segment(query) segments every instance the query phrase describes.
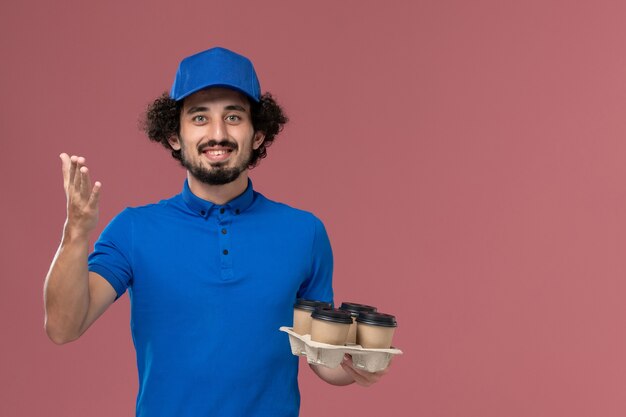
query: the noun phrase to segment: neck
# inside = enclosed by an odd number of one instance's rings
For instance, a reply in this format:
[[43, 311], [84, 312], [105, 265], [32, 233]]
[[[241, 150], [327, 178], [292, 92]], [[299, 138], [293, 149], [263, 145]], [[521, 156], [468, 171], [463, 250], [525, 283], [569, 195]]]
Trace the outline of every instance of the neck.
[[227, 203], [243, 193], [246, 189], [248, 184], [248, 178], [247, 171], [244, 171], [236, 180], [230, 183], [222, 185], [210, 185], [202, 182], [197, 179], [188, 172], [187, 176], [189, 187], [193, 194], [198, 197], [218, 205], [222, 205]]

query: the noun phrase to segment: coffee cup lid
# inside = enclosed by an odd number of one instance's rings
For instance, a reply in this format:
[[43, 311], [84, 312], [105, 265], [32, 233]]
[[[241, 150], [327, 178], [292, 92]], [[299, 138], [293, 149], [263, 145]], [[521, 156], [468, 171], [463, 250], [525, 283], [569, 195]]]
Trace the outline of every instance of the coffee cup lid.
[[395, 316], [388, 314], [377, 312], [363, 312], [359, 314], [356, 320], [359, 323], [368, 324], [377, 326], [390, 327], [397, 327], [397, 324]]
[[325, 302], [314, 300], [301, 299], [297, 299], [295, 305], [294, 303], [294, 308], [300, 309], [303, 310], [308, 310], [312, 311], [319, 307], [326, 307], [331, 308], [333, 304]]
[[317, 308], [311, 315], [312, 318], [322, 320], [338, 323], [348, 324], [352, 324], [352, 317], [349, 312], [337, 309], [329, 308]]
[[377, 311], [377, 307], [357, 303], [347, 302], [343, 302], [339, 308], [341, 310], [348, 311], [354, 315], [358, 315], [362, 312], [373, 312]]

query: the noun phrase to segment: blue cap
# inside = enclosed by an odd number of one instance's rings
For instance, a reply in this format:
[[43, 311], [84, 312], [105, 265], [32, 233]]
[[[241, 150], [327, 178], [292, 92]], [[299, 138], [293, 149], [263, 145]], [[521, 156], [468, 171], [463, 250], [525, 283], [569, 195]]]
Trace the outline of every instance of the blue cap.
[[230, 88], [243, 93], [256, 102], [260, 102], [260, 85], [253, 64], [248, 58], [221, 47], [215, 47], [183, 59], [179, 65], [170, 94], [171, 98], [178, 101], [200, 90], [211, 87], [223, 87]]

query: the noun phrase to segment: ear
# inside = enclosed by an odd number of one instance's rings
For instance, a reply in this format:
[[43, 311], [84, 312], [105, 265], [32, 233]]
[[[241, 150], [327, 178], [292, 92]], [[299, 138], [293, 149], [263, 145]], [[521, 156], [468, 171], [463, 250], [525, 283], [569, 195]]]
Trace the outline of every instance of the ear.
[[180, 140], [178, 136], [176, 135], [172, 135], [168, 140], [168, 142], [171, 148], [176, 151], [180, 150], [181, 148]]
[[254, 150], [256, 150], [261, 146], [264, 141], [265, 137], [265, 133], [260, 131], [256, 131], [254, 135], [252, 145]]

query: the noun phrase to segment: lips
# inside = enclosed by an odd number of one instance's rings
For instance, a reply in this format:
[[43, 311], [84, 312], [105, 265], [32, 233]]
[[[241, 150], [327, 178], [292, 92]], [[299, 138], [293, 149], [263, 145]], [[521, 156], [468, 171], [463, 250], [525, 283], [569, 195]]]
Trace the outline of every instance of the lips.
[[219, 141], [211, 140], [199, 146], [199, 152], [211, 163], [221, 163], [229, 159], [232, 154], [238, 147], [237, 143], [226, 140]]
[[202, 150], [201, 148], [201, 153], [211, 162], [222, 162], [228, 159], [231, 155], [234, 149], [233, 147], [221, 145], [222, 146], [205, 146]]

